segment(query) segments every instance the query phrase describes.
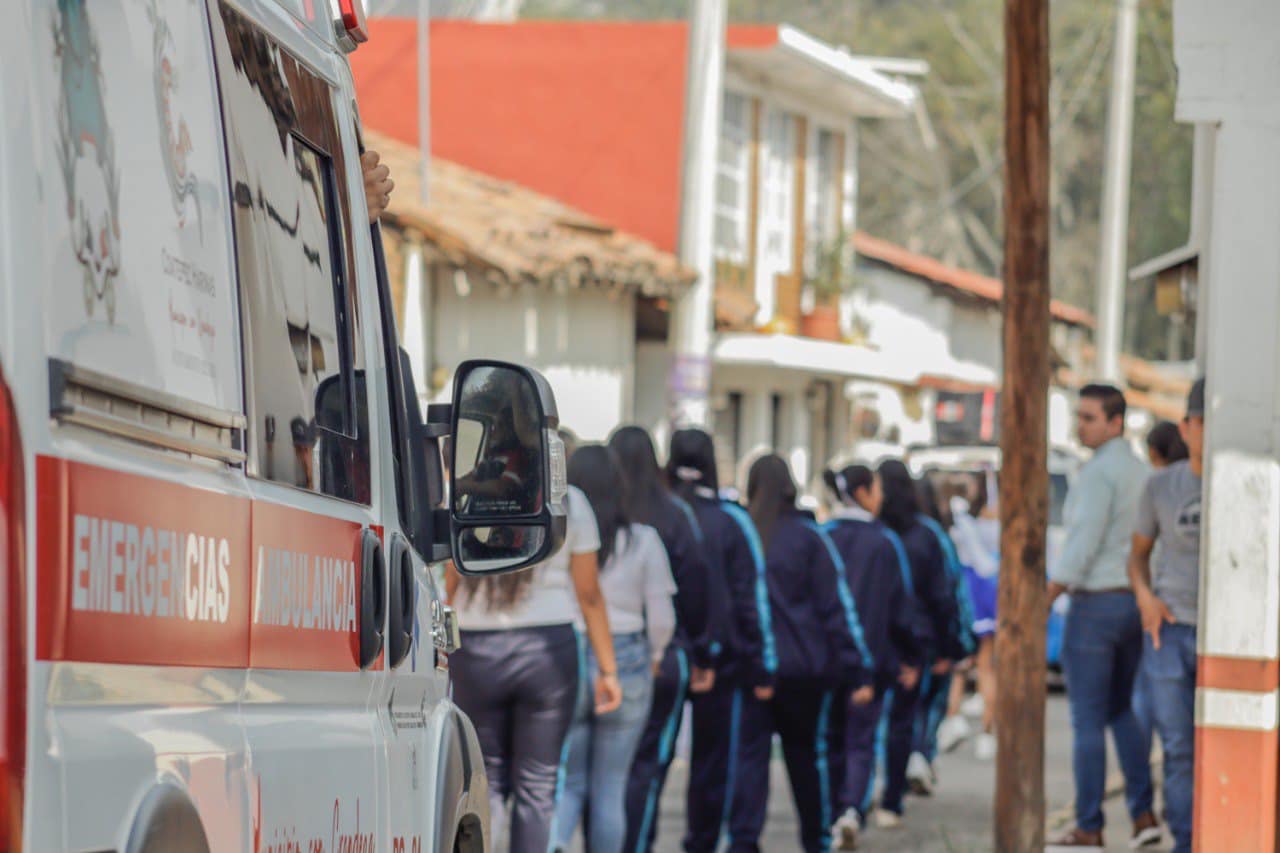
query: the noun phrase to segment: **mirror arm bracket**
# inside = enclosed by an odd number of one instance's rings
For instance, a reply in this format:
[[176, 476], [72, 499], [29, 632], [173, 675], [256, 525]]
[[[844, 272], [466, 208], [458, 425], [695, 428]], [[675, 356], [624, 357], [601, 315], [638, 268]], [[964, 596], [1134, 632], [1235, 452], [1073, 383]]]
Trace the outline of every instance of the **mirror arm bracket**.
[[423, 429], [423, 436], [428, 439], [438, 439], [447, 437], [450, 433], [452, 410], [452, 404], [432, 404], [427, 407], [427, 412]]
[[433, 531], [430, 562], [435, 563], [450, 559], [452, 555], [452, 550], [450, 538], [450, 514], [448, 508], [437, 508], [432, 510], [432, 523]]

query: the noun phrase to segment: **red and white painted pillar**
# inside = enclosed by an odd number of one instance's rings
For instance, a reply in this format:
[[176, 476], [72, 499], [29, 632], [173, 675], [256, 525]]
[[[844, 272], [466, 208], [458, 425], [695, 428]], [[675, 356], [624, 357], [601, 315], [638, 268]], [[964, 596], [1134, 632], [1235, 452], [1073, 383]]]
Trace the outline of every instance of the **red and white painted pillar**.
[[1210, 192], [1201, 195], [1209, 206], [1200, 269], [1201, 299], [1208, 380], [1205, 505], [1203, 512], [1196, 745], [1195, 848], [1200, 851], [1276, 851], [1280, 842], [1280, 577], [1280, 323], [1280, 106], [1280, 69], [1275, 46], [1280, 34], [1280, 5], [1270, 0], [1174, 0], [1175, 57], [1179, 72], [1177, 119], [1201, 125], [1198, 141], [1212, 146]]

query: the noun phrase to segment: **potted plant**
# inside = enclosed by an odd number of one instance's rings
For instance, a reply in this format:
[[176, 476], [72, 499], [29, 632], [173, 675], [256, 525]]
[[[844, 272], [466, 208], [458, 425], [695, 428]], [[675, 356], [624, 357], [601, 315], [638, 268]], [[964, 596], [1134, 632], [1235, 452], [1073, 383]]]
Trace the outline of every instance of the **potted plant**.
[[840, 314], [840, 298], [852, 290], [855, 285], [852, 264], [852, 252], [847, 237], [842, 231], [833, 241], [818, 248], [812, 274], [806, 278], [805, 284], [812, 297], [812, 308], [802, 316], [801, 333], [808, 337], [835, 341], [841, 339]]

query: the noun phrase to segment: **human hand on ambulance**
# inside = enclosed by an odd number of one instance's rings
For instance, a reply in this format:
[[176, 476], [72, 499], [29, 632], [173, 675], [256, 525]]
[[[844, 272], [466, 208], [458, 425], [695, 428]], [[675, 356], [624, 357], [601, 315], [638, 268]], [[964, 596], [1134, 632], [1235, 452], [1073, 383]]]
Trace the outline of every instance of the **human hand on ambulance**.
[[389, 197], [395, 185], [390, 176], [389, 167], [380, 162], [380, 156], [376, 151], [366, 150], [360, 157], [364, 180], [366, 200], [370, 225], [375, 224], [389, 204]]

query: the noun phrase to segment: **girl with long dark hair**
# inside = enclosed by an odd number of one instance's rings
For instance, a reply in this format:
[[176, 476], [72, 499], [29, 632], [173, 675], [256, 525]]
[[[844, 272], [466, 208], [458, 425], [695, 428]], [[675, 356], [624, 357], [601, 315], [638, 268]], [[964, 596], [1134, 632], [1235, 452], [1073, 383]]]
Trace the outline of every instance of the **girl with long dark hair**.
[[[578, 448], [568, 463], [568, 481], [588, 498], [600, 530], [600, 583], [607, 610], [623, 697], [620, 707], [604, 713], [594, 711], [589, 697], [583, 692], [566, 744], [564, 766], [564, 789], [558, 805], [554, 838], [556, 849], [568, 849], [581, 818], [586, 817], [586, 848], [601, 853], [621, 853], [626, 833], [625, 793], [630, 767], [650, 711], [654, 669], [663, 658], [676, 625], [671, 598], [676, 591], [665, 548], [655, 528], [637, 522], [628, 511], [628, 486], [616, 454], [603, 445], [586, 445]], [[588, 671], [595, 661], [588, 651]]]
[[[953, 662], [965, 655], [954, 633], [958, 615], [944, 553], [936, 537], [922, 521], [915, 483], [905, 464], [897, 460], [887, 460], [878, 469], [884, 495], [880, 518], [885, 525], [900, 541], [911, 570], [911, 592], [926, 617], [930, 636], [925, 651], [925, 665], [920, 682], [949, 673]], [[886, 782], [876, 820], [883, 829], [900, 826], [906, 785], [906, 770], [912, 749], [916, 716], [923, 682], [909, 687], [901, 684], [893, 690], [887, 703], [888, 733], [886, 748]]]
[[882, 746], [877, 741], [885, 698], [895, 687], [913, 689], [918, 679], [930, 630], [910, 593], [910, 566], [901, 544], [877, 519], [884, 498], [879, 477], [867, 466], [851, 465], [838, 472], [826, 472], [823, 477], [834, 499], [834, 508], [826, 529], [842, 559], [847, 580], [856, 603], [866, 642], [874, 661], [874, 696], [871, 702], [848, 709], [843, 750], [843, 779], [837, 790], [837, 820], [832, 830], [836, 850], [856, 849], [858, 836], [869, 817], [877, 758]]
[[869, 704], [874, 697], [872, 656], [863, 638], [860, 622], [836, 547], [812, 517], [796, 507], [797, 488], [785, 461], [775, 454], [758, 459], [749, 471], [747, 491], [750, 515], [759, 533], [778, 658], [775, 688], [757, 693], [743, 705], [738, 775], [729, 827], [731, 850], [756, 850], [767, 811], [772, 735], [779, 734], [799, 820], [801, 847], [809, 853], [826, 853], [830, 848], [835, 806], [831, 781], [842, 769], [833, 763], [843, 750], [846, 707]]
[[700, 526], [691, 506], [670, 491], [648, 432], [637, 426], [625, 426], [614, 432], [608, 443], [628, 477], [624, 505], [630, 520], [653, 527], [664, 544], [676, 585], [675, 608], [677, 619], [675, 635], [655, 672], [652, 703], [646, 726], [632, 763], [627, 790], [627, 832], [624, 852], [649, 851], [656, 835], [660, 797], [679, 732], [686, 700], [690, 693], [704, 693], [713, 686], [718, 619], [711, 610], [728, 605], [718, 572], [711, 572]]
[[[977, 639], [973, 631], [974, 611], [970, 598], [968, 582], [955, 545], [949, 533], [951, 514], [950, 506], [942, 503], [930, 475], [926, 472], [916, 482], [917, 495], [920, 506], [919, 521], [935, 538], [942, 552], [954, 608], [954, 617], [949, 633], [951, 644], [960, 656], [955, 662], [973, 657], [977, 650]], [[937, 753], [939, 728], [947, 714], [953, 678], [952, 671], [939, 674], [925, 673], [921, 691], [912, 753], [908, 761], [907, 782], [917, 794], [928, 795], [937, 781], [933, 765]]]
[[[447, 593], [456, 610], [462, 632], [462, 647], [449, 658], [454, 701], [473, 723], [483, 753], [490, 791], [491, 839], [496, 847], [505, 836], [511, 850], [548, 850], [557, 803], [562, 751], [581, 691], [593, 694], [597, 713], [616, 710], [623, 697], [605, 603], [600, 587], [597, 556], [602, 544], [590, 502], [578, 488], [570, 486], [567, 496], [567, 536], [562, 549], [539, 566], [495, 577], [462, 577], [450, 566], [446, 575]], [[582, 618], [599, 670], [594, 676], [583, 667], [574, 620]]]
[[771, 695], [777, 662], [760, 540], [750, 516], [741, 506], [721, 500], [713, 439], [700, 429], [683, 429], [672, 434], [666, 472], [674, 492], [691, 507], [701, 529], [710, 571], [722, 586], [727, 609], [717, 632], [719, 648], [711, 650], [715, 677], [707, 692], [692, 696], [692, 751], [687, 799], [687, 828], [684, 844], [686, 853], [709, 853], [717, 849], [740, 772], [736, 765], [743, 704], [749, 694]]

